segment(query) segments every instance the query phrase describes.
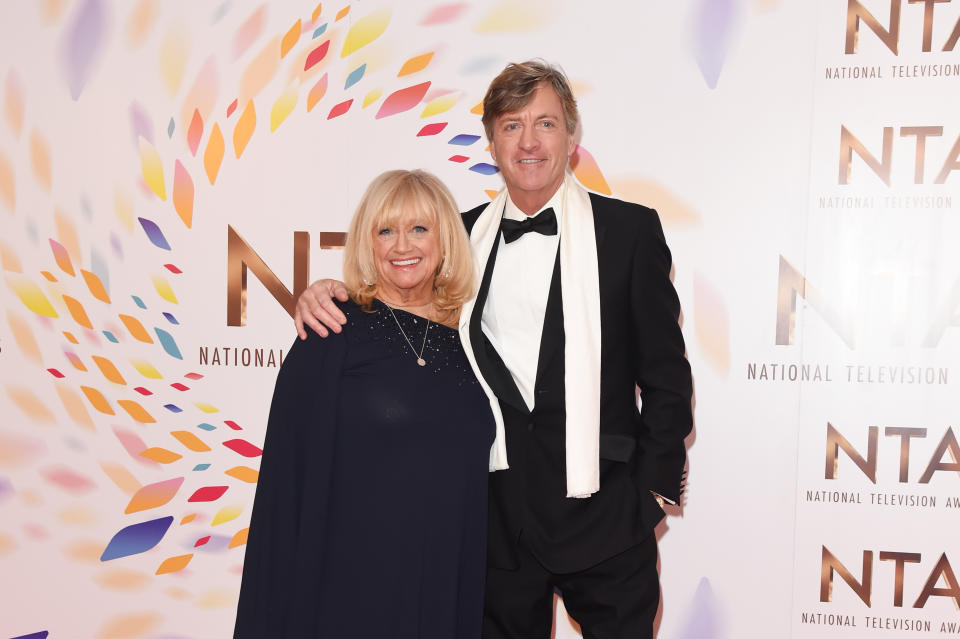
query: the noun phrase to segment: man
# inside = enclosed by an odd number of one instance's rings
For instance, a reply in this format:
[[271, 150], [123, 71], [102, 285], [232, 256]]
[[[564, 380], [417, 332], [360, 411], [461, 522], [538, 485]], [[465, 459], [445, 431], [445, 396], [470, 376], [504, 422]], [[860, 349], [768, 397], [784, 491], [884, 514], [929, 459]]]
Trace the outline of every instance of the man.
[[[492, 82], [484, 100], [483, 121], [493, 157], [507, 186], [495, 199], [464, 214], [480, 279], [478, 297], [461, 312], [460, 331], [464, 347], [491, 401], [499, 428], [491, 454], [490, 496], [484, 637], [488, 639], [545, 639], [551, 635], [553, 589], [561, 591], [566, 608], [588, 639], [650, 637], [659, 601], [655, 525], [663, 516], [662, 501], [679, 502], [685, 458], [684, 439], [691, 429], [691, 376], [678, 323], [679, 302], [669, 277], [671, 260], [656, 213], [644, 207], [588, 193], [566, 172], [579, 120], [575, 101], [563, 72], [539, 61], [508, 65]], [[326, 334], [318, 319], [339, 332], [341, 316], [330, 300], [331, 292], [345, 300], [345, 291], [333, 281], [316, 282], [298, 303], [296, 321], [303, 337], [303, 322]], [[636, 387], [641, 389], [642, 411], [636, 405]]]

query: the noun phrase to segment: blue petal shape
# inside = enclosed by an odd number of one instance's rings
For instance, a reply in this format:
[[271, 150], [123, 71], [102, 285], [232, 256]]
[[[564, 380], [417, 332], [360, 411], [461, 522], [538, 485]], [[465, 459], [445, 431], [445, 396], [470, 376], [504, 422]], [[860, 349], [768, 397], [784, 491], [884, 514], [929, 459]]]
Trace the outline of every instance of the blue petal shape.
[[81, 197], [81, 208], [84, 216], [87, 221], [92, 220], [92, 211], [89, 202], [85, 197]]
[[211, 464], [209, 463], [200, 463], [202, 464], [197, 464], [193, 469], [193, 471], [201, 471], [205, 470], [209, 468]]
[[157, 519], [125, 527], [115, 534], [100, 557], [100, 561], [104, 562], [114, 559], [141, 553], [151, 549], [159, 543], [166, 533], [173, 521], [172, 515]]
[[85, 0], [75, 14], [72, 21], [65, 31], [61, 49], [61, 63], [65, 73], [71, 96], [74, 101], [78, 100], [87, 81], [104, 38], [106, 26], [105, 8], [100, 0]]
[[499, 170], [496, 166], [486, 163], [481, 162], [471, 166], [469, 170], [479, 173], [483, 175], [492, 175], [498, 172]]
[[182, 412], [182, 409], [177, 406], [173, 404], [167, 404], [163, 407], [174, 413], [178, 413]]
[[147, 307], [143, 301], [137, 296], [133, 295], [131, 296], [136, 305], [140, 308], [145, 310]]
[[709, 580], [704, 577], [700, 581], [689, 607], [684, 627], [677, 636], [680, 639], [720, 639], [722, 635], [719, 627], [720, 623], [717, 600], [713, 593]]
[[327, 28], [327, 23], [324, 23], [324, 24], [317, 28], [314, 32], [312, 36], [312, 39], [314, 39], [325, 33], [325, 32]]
[[159, 248], [167, 250], [171, 250], [171, 248], [160, 228], [152, 221], [142, 217], [138, 217], [138, 220], [152, 243]]
[[110, 342], [115, 343], [119, 343], [119, 341], [110, 331], [104, 330], [102, 331], [104, 335]]
[[167, 128], [168, 138], [172, 137], [173, 134], [175, 130], [175, 122], [173, 118], [171, 117]]
[[479, 135], [458, 134], [447, 143], [453, 145], [467, 146], [471, 145], [480, 139]]
[[212, 24], [215, 24], [221, 20], [228, 12], [230, 8], [230, 2], [225, 1], [216, 9], [213, 15], [211, 20]]
[[702, 75], [710, 89], [715, 89], [728, 51], [741, 0], [698, 0], [695, 10], [695, 20], [693, 38], [694, 54]]
[[359, 67], [351, 72], [348, 76], [346, 80], [344, 88], [345, 90], [349, 88], [355, 84], [363, 77], [366, 67], [365, 63]]
[[208, 423], [202, 423], [197, 425], [197, 427], [206, 431], [212, 431], [216, 429], [216, 427]]
[[492, 56], [473, 59], [466, 63], [461, 69], [461, 73], [467, 75], [482, 73], [487, 74], [503, 66], [503, 63], [499, 57]]
[[183, 360], [183, 358], [179, 349], [173, 337], [167, 332], [159, 328], [153, 328], [161, 344], [166, 352], [173, 357]]
[[170, 323], [175, 325], [179, 325], [179, 323], [173, 315], [167, 312], [163, 312], [162, 314]]

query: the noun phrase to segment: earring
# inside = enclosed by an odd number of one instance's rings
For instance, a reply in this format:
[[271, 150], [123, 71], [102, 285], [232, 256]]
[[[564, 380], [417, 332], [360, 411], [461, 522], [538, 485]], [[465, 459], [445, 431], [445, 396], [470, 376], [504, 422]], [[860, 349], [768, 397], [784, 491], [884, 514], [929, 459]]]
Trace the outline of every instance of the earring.
[[367, 287], [369, 287], [373, 286], [374, 282], [369, 281], [365, 276], [361, 278], [363, 282]]

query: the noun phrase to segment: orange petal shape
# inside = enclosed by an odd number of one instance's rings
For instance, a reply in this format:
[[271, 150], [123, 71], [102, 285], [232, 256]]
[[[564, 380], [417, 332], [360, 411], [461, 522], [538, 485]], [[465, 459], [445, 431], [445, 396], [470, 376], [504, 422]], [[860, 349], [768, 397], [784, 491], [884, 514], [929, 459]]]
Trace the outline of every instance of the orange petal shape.
[[376, 116], [376, 120], [409, 110], [415, 106], [423, 99], [431, 84], [429, 81], [399, 90], [393, 93], [384, 100]]
[[48, 194], [52, 187], [51, 164], [49, 147], [46, 141], [41, 134], [34, 130], [31, 134], [30, 143], [31, 165], [34, 176], [40, 185]]
[[434, 52], [430, 52], [408, 59], [403, 65], [397, 75], [399, 77], [412, 74], [422, 70], [428, 65], [434, 56]]
[[159, 566], [155, 574], [160, 575], [170, 573], [177, 572], [185, 568], [189, 563], [193, 556], [193, 553], [189, 554], [178, 556], [168, 558]]
[[272, 80], [280, 66], [280, 58], [277, 54], [279, 43], [279, 38], [273, 38], [249, 64], [244, 72], [240, 82], [239, 101], [245, 103], [257, 96], [264, 87]]
[[77, 323], [86, 328], [91, 329], [93, 328], [90, 320], [85, 310], [79, 301], [74, 298], [64, 294], [62, 297], [72, 317]]
[[155, 462], [163, 464], [169, 464], [182, 458], [182, 456], [172, 451], [158, 447], [151, 447], [140, 452], [140, 456]]
[[118, 316], [130, 334], [137, 340], [146, 343], [153, 343], [153, 340], [150, 335], [136, 318], [128, 315], [120, 314]]
[[340, 20], [348, 14], [350, 10], [350, 6], [348, 5], [338, 11], [335, 17], [335, 22]]
[[152, 145], [144, 138], [140, 136], [139, 141], [142, 174], [145, 182], [150, 189], [162, 200], [166, 200], [165, 185], [161, 158]]
[[95, 355], [91, 355], [91, 358], [98, 367], [106, 379], [111, 382], [121, 385], [126, 385], [126, 382], [113, 363], [106, 358]]
[[694, 325], [698, 343], [711, 366], [725, 378], [729, 374], [730, 362], [730, 342], [728, 314], [721, 296], [715, 291], [701, 274], [696, 273], [694, 279]]
[[109, 461], [101, 461], [100, 466], [103, 471], [112, 482], [123, 492], [130, 496], [140, 489], [140, 484], [132, 474], [121, 465], [117, 463]]
[[232, 548], [247, 544], [247, 540], [249, 531], [249, 527], [246, 528], [242, 529], [235, 534], [228, 545], [228, 548]]
[[49, 243], [51, 247], [56, 263], [61, 270], [71, 276], [75, 276], [75, 271], [70, 258], [69, 254], [64, 246], [58, 242], [52, 239], [49, 239]]
[[128, 195], [118, 188], [114, 194], [114, 206], [116, 215], [122, 226], [128, 233], [132, 233], [134, 229], [133, 205]]
[[325, 73], [311, 89], [308, 95], [307, 104], [307, 111], [309, 112], [325, 94], [327, 89], [328, 79], [327, 73]]
[[225, 150], [224, 138], [217, 123], [214, 123], [207, 145], [204, 155], [204, 167], [209, 181], [212, 186], [215, 183]]
[[125, 510], [125, 515], [162, 506], [170, 502], [176, 494], [184, 481], [183, 476], [158, 482], [141, 487], [132, 497]]
[[256, 114], [253, 102], [251, 99], [247, 104], [233, 132], [233, 141], [236, 158], [240, 158], [255, 129], [256, 123]]
[[283, 37], [281, 42], [280, 53], [281, 58], [285, 57], [297, 42], [299, 40], [302, 30], [301, 20], [299, 18], [290, 28]]
[[592, 155], [586, 149], [578, 145], [571, 157], [570, 162], [570, 166], [575, 176], [582, 185], [589, 189], [602, 194], [611, 195], [611, 190]]
[[16, 184], [14, 167], [3, 154], [0, 154], [0, 200], [2, 200], [11, 212], [15, 209], [16, 199]]
[[82, 263], [83, 259], [78, 236], [75, 228], [69, 217], [60, 209], [56, 207], [55, 215], [56, 236], [66, 249], [75, 262]]
[[42, 422], [53, 422], [54, 418], [52, 414], [38, 397], [30, 390], [26, 388], [16, 387], [7, 387], [7, 394], [20, 409], [29, 417], [35, 421]]
[[81, 386], [80, 388], [91, 404], [98, 412], [109, 415], [115, 415], [115, 411], [111, 407], [106, 399], [100, 391], [91, 387], [85, 386]]
[[173, 201], [175, 209], [181, 219], [187, 228], [191, 228], [192, 224], [193, 205], [194, 197], [194, 184], [189, 174], [178, 159], [175, 163], [175, 168], [173, 192]]
[[81, 269], [81, 274], [91, 294], [97, 299], [110, 305], [111, 301], [101, 281], [97, 275], [89, 271]]
[[200, 114], [199, 110], [195, 109], [187, 132], [187, 142], [192, 155], [195, 156], [199, 146], [203, 131], [203, 119]]
[[6, 122], [14, 133], [14, 137], [18, 138], [21, 132], [23, 123], [24, 105], [23, 88], [21, 83], [17, 74], [11, 70], [8, 72], [5, 85], [5, 93], [4, 114]]
[[156, 422], [155, 418], [151, 415], [138, 403], [132, 400], [126, 400], [122, 399], [116, 401], [135, 421], [142, 423], [154, 423]]
[[386, 30], [392, 13], [390, 9], [381, 9], [359, 19], [353, 24], [346, 35], [340, 57], [344, 58], [377, 39]]
[[19, 258], [15, 251], [8, 245], [0, 239], [0, 267], [4, 270], [16, 273], [22, 273], [22, 266]]
[[322, 3], [318, 3], [313, 12], [312, 11], [311, 22], [315, 23], [320, 16], [322, 12]]
[[127, 42], [132, 47], [136, 47], [142, 44], [154, 21], [156, 14], [156, 0], [140, 0], [129, 16], [127, 23]]
[[197, 452], [207, 452], [212, 449], [208, 446], [194, 434], [188, 431], [172, 431], [171, 434], [187, 448], [192, 451]]
[[29, 323], [23, 320], [11, 310], [7, 310], [7, 320], [15, 340], [22, 354], [28, 359], [37, 364], [42, 364], [42, 358], [39, 346], [34, 336]]
[[211, 56], [205, 63], [195, 78], [183, 102], [181, 113], [181, 122], [188, 125], [183, 129], [189, 146], [195, 118], [198, 117], [201, 126], [192, 152], [194, 156], [199, 143], [199, 133], [202, 133], [202, 126], [203, 120], [209, 118], [216, 104], [219, 81], [216, 64], [216, 58]]
[[80, 396], [70, 388], [62, 384], [56, 386], [58, 395], [68, 414], [75, 423], [84, 428], [91, 431], [95, 430], [95, 426]]
[[225, 471], [225, 474], [241, 481], [248, 483], [256, 483], [259, 475], [258, 471], [245, 466], [237, 466]]

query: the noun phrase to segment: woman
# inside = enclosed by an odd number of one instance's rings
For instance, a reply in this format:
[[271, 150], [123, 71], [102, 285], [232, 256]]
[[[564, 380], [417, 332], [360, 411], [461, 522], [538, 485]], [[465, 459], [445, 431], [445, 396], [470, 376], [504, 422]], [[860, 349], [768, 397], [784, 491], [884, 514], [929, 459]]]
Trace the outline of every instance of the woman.
[[367, 189], [351, 223], [344, 255], [344, 277], [352, 299], [340, 305], [351, 328], [324, 340], [315, 335], [294, 343], [279, 372], [268, 424], [243, 573], [234, 638], [298, 637], [446, 639], [480, 637], [485, 550], [487, 465], [495, 428], [488, 401], [463, 354], [456, 328], [461, 305], [473, 295], [473, 271], [469, 243], [452, 196], [438, 178], [422, 171], [391, 171], [378, 176]]

